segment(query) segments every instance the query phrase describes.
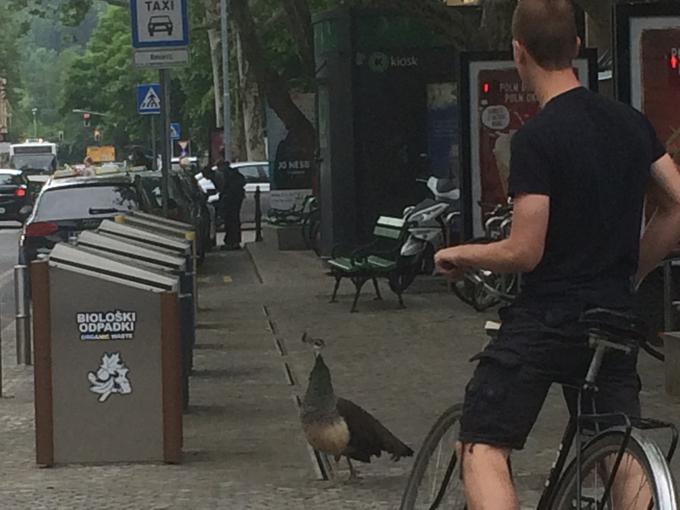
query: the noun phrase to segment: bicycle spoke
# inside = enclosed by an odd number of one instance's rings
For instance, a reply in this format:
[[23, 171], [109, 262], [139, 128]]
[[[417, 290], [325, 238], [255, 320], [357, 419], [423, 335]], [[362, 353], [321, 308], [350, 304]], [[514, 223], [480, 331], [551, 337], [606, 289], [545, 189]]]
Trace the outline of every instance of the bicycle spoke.
[[[608, 500], [602, 507], [606, 510], [651, 510], [653, 506], [649, 481], [636, 459], [631, 454], [626, 454], [619, 466], [614, 478]], [[602, 504], [605, 490], [617, 457], [618, 453], [607, 456], [582, 473], [582, 498], [580, 506], [573, 500], [572, 508], [579, 510], [597, 510]]]

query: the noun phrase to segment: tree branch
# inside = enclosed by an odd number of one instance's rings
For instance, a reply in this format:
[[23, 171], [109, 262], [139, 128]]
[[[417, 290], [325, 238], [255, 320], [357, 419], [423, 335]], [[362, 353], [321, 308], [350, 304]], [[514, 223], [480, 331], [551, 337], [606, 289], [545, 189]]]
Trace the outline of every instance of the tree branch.
[[104, 0], [107, 4], [124, 8], [129, 9], [130, 5], [129, 0]]
[[288, 130], [296, 133], [299, 139], [307, 138], [311, 140], [315, 140], [315, 132], [313, 126], [292, 100], [287, 82], [266, 61], [257, 33], [253, 17], [248, 4], [247, 0], [229, 0], [230, 10], [239, 32], [243, 53], [252, 67], [253, 72], [265, 95], [269, 105], [276, 113]]
[[283, 0], [282, 2], [289, 28], [296, 43], [297, 50], [306, 74], [311, 77], [314, 75], [314, 45], [311, 18], [311, 14], [307, 0]]

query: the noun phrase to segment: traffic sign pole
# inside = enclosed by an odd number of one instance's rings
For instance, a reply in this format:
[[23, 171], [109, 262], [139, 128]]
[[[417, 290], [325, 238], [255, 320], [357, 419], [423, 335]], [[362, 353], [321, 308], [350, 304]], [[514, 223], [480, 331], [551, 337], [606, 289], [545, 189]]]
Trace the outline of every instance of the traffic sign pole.
[[168, 217], [168, 202], [169, 196], [168, 187], [169, 173], [171, 162], [170, 103], [169, 78], [167, 69], [160, 69], [159, 73], [161, 93], [161, 127], [162, 172], [161, 180], [162, 202], [162, 209], [164, 217]]
[[156, 137], [156, 127], [155, 116], [152, 115], [150, 119], [151, 125], [151, 144], [153, 160], [152, 164], [152, 168], [155, 172], [158, 168], [157, 156]]

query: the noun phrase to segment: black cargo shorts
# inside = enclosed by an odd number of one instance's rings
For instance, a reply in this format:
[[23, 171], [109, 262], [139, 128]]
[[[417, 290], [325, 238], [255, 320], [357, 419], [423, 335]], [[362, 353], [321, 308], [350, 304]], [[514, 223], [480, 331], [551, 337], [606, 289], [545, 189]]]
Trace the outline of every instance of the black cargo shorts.
[[[577, 321], [584, 306], [522, 306], [514, 305], [500, 310], [502, 325], [497, 338], [493, 339], [484, 350], [471, 359], [479, 362], [471, 379], [466, 388], [460, 435], [461, 442], [471, 444], [479, 443], [514, 449], [522, 449], [539, 413], [551, 384], [555, 382], [563, 384], [565, 399], [571, 413], [575, 415], [577, 403], [577, 386], [584, 381], [594, 351], [588, 346], [586, 330]], [[640, 382], [637, 372], [637, 351], [629, 354], [619, 351], [609, 351], [605, 356], [597, 381], [598, 390], [593, 401], [584, 405], [584, 412], [595, 410], [599, 413], [621, 412], [630, 417], [640, 417]]]

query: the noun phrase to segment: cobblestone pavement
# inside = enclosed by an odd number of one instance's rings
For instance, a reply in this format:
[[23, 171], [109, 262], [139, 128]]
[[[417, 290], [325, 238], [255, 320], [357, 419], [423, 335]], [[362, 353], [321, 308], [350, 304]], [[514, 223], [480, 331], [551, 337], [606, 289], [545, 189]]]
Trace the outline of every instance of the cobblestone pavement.
[[[351, 284], [345, 283], [338, 304], [327, 303], [332, 284], [310, 252], [276, 252], [269, 235], [265, 243], [251, 244], [248, 251], [210, 254], [201, 272], [199, 323], [190, 408], [185, 417], [184, 463], [180, 465], [133, 465], [65, 466], [42, 470], [34, 464], [32, 369], [14, 366], [12, 327], [2, 332], [6, 398], [0, 399], [0, 509], [333, 509], [396, 509], [413, 459], [392, 463], [387, 457], [359, 467], [363, 479], [349, 483], [344, 463], [336, 467], [334, 480], [321, 482], [299, 426], [295, 396], [303, 394], [313, 355], [299, 340], [304, 330], [327, 341], [326, 357], [337, 393], [365, 407], [415, 450], [440, 412], [460, 399], [472, 367], [467, 360], [484, 344], [483, 322], [495, 314], [477, 314], [458, 302], [437, 279], [421, 278], [405, 296], [407, 310], [398, 310], [395, 297], [385, 288], [384, 301], [374, 301], [367, 289], [356, 314], [349, 314]], [[551, 462], [565, 416], [558, 388], [553, 389], [525, 450], [513, 458], [524, 506], [529, 509], [539, 493], [543, 474]], [[644, 386], [643, 401], [648, 415], [680, 421], [680, 406], [663, 394], [661, 365], [643, 356], [640, 365]], [[676, 461], [673, 467], [677, 477], [680, 467]]]

